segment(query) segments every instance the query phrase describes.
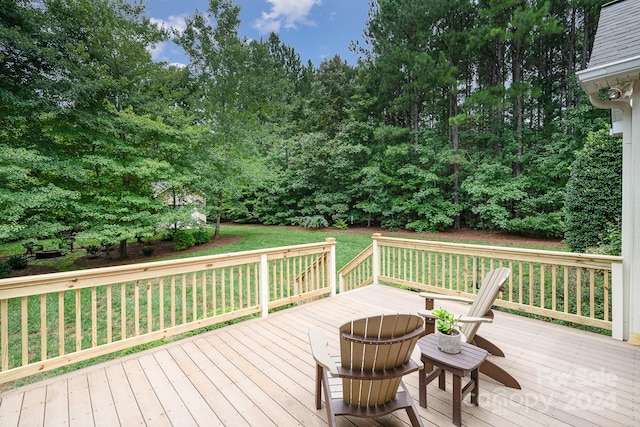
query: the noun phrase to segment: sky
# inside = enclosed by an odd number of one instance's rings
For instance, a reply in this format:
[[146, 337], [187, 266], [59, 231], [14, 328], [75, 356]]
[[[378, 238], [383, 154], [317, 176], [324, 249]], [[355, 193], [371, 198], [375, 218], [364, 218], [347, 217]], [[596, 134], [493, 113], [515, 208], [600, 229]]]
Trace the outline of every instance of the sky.
[[[348, 49], [352, 41], [363, 43], [363, 36], [370, 0], [234, 0], [234, 3], [241, 6], [239, 36], [251, 39], [267, 38], [270, 32], [278, 33], [282, 42], [296, 50], [305, 65], [309, 59], [317, 68], [324, 59], [330, 59], [337, 54], [351, 65], [357, 64], [357, 56]], [[184, 19], [188, 16], [192, 16], [195, 10], [206, 12], [209, 0], [147, 0], [147, 15], [155, 22], [178, 29], [184, 29]], [[157, 46], [152, 53], [154, 60], [177, 64], [186, 64], [188, 60], [181, 48], [170, 41]]]

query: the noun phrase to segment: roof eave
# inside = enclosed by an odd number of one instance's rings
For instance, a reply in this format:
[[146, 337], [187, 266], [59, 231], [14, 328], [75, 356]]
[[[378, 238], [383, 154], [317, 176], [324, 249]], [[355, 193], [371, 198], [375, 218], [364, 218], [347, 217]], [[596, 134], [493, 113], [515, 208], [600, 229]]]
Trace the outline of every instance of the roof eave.
[[640, 56], [631, 58], [616, 62], [588, 68], [577, 72], [577, 76], [581, 85], [587, 94], [597, 93], [601, 89], [637, 80], [640, 80]]

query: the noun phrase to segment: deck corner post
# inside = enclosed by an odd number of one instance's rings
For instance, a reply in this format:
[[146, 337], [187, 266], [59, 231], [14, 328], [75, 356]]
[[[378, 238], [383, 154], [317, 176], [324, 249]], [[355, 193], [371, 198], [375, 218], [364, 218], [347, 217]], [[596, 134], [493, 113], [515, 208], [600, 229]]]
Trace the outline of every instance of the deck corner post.
[[261, 317], [264, 318], [268, 316], [269, 302], [269, 298], [268, 261], [266, 254], [262, 254], [260, 258], [260, 275], [259, 279], [260, 295], [262, 310]]
[[[329, 285], [331, 289], [331, 297], [335, 297], [337, 293], [336, 284], [336, 277], [337, 273], [336, 268], [336, 248], [335, 246], [336, 242], [336, 238], [326, 238], [326, 242], [331, 245], [328, 262], [328, 269]], [[342, 284], [341, 286], [341, 293], [342, 291]]]
[[373, 284], [379, 284], [380, 264], [380, 255], [379, 250], [378, 239], [382, 236], [381, 233], [374, 233], [372, 237], [373, 238], [372, 247], [372, 278]]
[[612, 311], [611, 315], [612, 325], [612, 338], [618, 340], [623, 340], [628, 339], [628, 325], [627, 310], [625, 306], [625, 294], [623, 278], [623, 263], [611, 263], [611, 297]]

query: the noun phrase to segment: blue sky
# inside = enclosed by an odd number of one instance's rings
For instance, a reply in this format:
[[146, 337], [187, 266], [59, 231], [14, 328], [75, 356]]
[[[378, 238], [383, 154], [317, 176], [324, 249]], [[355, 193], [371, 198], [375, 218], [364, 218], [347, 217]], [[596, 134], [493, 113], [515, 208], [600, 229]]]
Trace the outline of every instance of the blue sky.
[[[354, 66], [358, 58], [348, 49], [351, 41], [359, 40], [361, 44], [369, 6], [369, 0], [233, 0], [241, 6], [239, 35], [253, 39], [266, 38], [271, 31], [278, 33], [282, 41], [295, 49], [305, 64], [309, 59], [317, 68], [323, 59], [330, 59], [336, 54]], [[148, 16], [158, 23], [179, 29], [184, 28], [184, 18], [192, 15], [196, 9], [205, 13], [209, 0], [146, 0], [148, 5]], [[153, 53], [154, 59], [175, 63], [185, 64], [188, 60], [180, 48], [171, 42], [157, 46]]]

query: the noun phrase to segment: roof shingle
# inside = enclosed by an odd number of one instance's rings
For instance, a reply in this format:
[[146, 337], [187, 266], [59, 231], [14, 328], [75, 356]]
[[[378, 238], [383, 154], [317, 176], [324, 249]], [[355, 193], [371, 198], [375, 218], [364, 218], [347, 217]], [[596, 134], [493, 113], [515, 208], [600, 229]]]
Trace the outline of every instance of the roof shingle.
[[640, 56], [640, 0], [618, 0], [602, 6], [599, 23], [588, 68], [592, 68], [615, 63]]

